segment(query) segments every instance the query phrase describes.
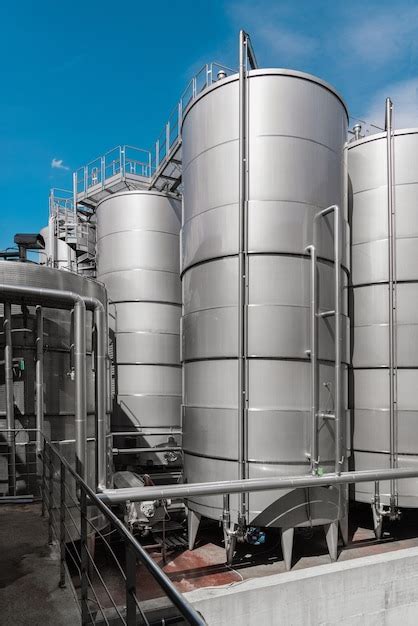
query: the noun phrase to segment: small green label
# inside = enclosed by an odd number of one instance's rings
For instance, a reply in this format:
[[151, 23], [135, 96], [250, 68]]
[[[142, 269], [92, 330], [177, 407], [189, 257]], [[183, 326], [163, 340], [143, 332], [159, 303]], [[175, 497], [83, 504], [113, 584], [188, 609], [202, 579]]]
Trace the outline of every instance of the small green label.
[[317, 475], [319, 476], [323, 476], [324, 474], [324, 469], [322, 467], [318, 467], [317, 471]]
[[20, 359], [19, 362], [19, 369], [22, 371], [26, 370], [25, 369], [25, 364], [24, 359]]

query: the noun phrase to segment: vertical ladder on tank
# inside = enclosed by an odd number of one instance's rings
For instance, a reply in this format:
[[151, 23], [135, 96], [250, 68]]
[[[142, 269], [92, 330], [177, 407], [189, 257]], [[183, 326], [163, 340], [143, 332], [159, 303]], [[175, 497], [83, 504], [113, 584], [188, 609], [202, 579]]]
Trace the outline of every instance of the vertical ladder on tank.
[[[310, 459], [311, 471], [312, 475], [318, 475], [320, 459], [319, 455], [318, 428], [319, 419], [334, 420], [334, 434], [335, 440], [334, 457], [334, 473], [340, 475], [344, 461], [343, 446], [342, 410], [342, 344], [343, 340], [341, 314], [341, 258], [342, 224], [339, 206], [333, 205], [318, 212], [315, 216], [313, 222], [313, 243], [306, 248], [311, 257], [310, 274], [310, 327], [311, 397], [311, 428]], [[318, 299], [318, 285], [319, 281], [316, 240], [318, 222], [330, 214], [334, 217], [333, 239], [334, 263], [334, 310], [320, 311]], [[334, 317], [335, 322], [334, 355], [334, 412], [320, 412], [319, 407], [318, 333], [319, 319]], [[331, 560], [336, 560], [337, 556], [338, 532], [338, 521], [333, 521], [325, 526], [326, 539]], [[348, 543], [348, 518], [345, 513], [340, 519], [341, 532], [344, 543]], [[340, 507], [344, 488], [339, 487]]]
[[[318, 437], [318, 419], [333, 419], [335, 426], [335, 433], [334, 470], [336, 474], [340, 475], [344, 459], [342, 448], [342, 369], [342, 334], [341, 311], [341, 252], [340, 248], [341, 236], [341, 219], [339, 206], [333, 205], [322, 210], [315, 215], [313, 225], [313, 243], [305, 249], [310, 255], [311, 260], [310, 281], [311, 285], [310, 308], [310, 337], [311, 344], [310, 351], [311, 373], [311, 444], [310, 455], [311, 471], [313, 475], [317, 475], [319, 464]], [[316, 239], [317, 226], [320, 219], [324, 218], [333, 212], [334, 217], [334, 310], [319, 311], [318, 294], [318, 275]], [[334, 372], [334, 413], [319, 412], [318, 340], [318, 330], [319, 318], [335, 317]]]

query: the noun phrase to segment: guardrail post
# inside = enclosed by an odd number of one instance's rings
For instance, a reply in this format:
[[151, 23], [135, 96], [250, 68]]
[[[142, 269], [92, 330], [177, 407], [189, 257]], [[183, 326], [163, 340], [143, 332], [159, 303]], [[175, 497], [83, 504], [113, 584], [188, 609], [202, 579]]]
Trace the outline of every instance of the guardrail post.
[[166, 153], [165, 155], [167, 159], [168, 155], [170, 147], [170, 122], [168, 121], [166, 125]]
[[65, 537], [65, 467], [64, 463], [60, 460], [60, 578], [59, 585], [61, 588], [65, 587], [65, 558], [66, 554]]
[[53, 540], [53, 479], [53, 471], [52, 452], [50, 446], [48, 445], [49, 450], [48, 453], [48, 474], [49, 478], [48, 489], [48, 544], [52, 546]]
[[120, 171], [122, 179], [125, 180], [126, 174], [126, 159], [125, 146], [121, 146], [120, 151]]
[[126, 571], [126, 621], [128, 626], [136, 626], [136, 604], [135, 600], [136, 588], [136, 556], [132, 548], [129, 543], [125, 543], [125, 557], [126, 563], [125, 567]]
[[102, 189], [104, 189], [105, 183], [105, 158], [103, 155], [101, 158], [101, 177]]
[[89, 623], [88, 594], [88, 564], [87, 541], [87, 496], [84, 487], [80, 483], [80, 566], [81, 604], [82, 622], [82, 626]]

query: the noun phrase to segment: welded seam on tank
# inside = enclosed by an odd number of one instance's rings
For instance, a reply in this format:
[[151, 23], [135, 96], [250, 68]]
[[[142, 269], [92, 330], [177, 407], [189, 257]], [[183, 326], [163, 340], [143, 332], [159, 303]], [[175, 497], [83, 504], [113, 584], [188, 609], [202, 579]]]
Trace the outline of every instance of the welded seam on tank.
[[[310, 203], [302, 201], [289, 199], [261, 199], [253, 198], [248, 201], [249, 206], [254, 203], [268, 204], [271, 203], [277, 203], [296, 204], [306, 206], [316, 210], [320, 211], [328, 207], [325, 206], [323, 207]], [[238, 205], [238, 200], [236, 201], [218, 205], [208, 208], [193, 214], [188, 218], [184, 220], [182, 226], [182, 230], [184, 230], [184, 226], [193, 220], [200, 216], [212, 211], [222, 208], [228, 207], [232, 207], [236, 208]]]
[[167, 306], [172, 306], [176, 308], [181, 308], [182, 304], [177, 302], [169, 301], [153, 300], [133, 299], [131, 300], [109, 300], [109, 304], [115, 305], [118, 304], [135, 304], [139, 303], [144, 304], [155, 304]]
[[[391, 451], [379, 450], [375, 449], [373, 450], [365, 449], [354, 446], [352, 450], [356, 451], [369, 454], [380, 454], [389, 455]], [[416, 452], [399, 452], [397, 453], [401, 456], [418, 457], [418, 453]]]
[[[374, 365], [364, 366], [356, 365], [352, 365], [352, 369], [357, 371], [358, 370], [363, 370], [361, 371], [368, 370], [385, 370], [389, 369], [389, 365]], [[418, 369], [418, 365], [406, 365], [402, 366], [398, 366], [398, 369], [406, 371], [413, 370], [413, 371]], [[371, 409], [369, 410], [373, 410], [375, 409]]]
[[[144, 189], [135, 188], [127, 190], [125, 189], [116, 192], [106, 197], [99, 201], [96, 207], [96, 211], [104, 202], [116, 199], [121, 196], [128, 196], [143, 195], [147, 196], [150, 195], [167, 198], [167, 199], [179, 202], [178, 197], [169, 192], [153, 189]], [[152, 179], [149, 177], [140, 177], [148, 180]]]
[[[389, 324], [389, 322], [377, 322], [375, 323], [358, 323], [352, 324], [352, 328], [367, 328], [382, 327], [386, 328]], [[400, 326], [418, 326], [418, 322], [398, 322], [397, 325]]]
[[[365, 288], [377, 286], [383, 286], [388, 285], [388, 279], [381, 279], [383, 280], [373, 282], [359, 283], [353, 283], [347, 287], [352, 290], [359, 288]], [[418, 279], [397, 279], [397, 284], [407, 285], [412, 284], [418, 284]]]
[[[281, 361], [286, 362], [307, 363], [311, 362], [309, 358], [298, 357], [272, 356], [266, 356], [248, 355], [247, 358], [257, 361]], [[208, 356], [206, 357], [198, 357], [186, 359], [183, 359], [182, 363], [184, 364], [214, 361], [239, 361], [239, 356]], [[318, 358], [318, 364], [333, 366], [335, 362], [332, 360]], [[344, 362], [345, 365], [348, 365], [348, 362]]]
[[[212, 256], [208, 258], [196, 261], [193, 263], [188, 265], [181, 271], [180, 278], [183, 279], [184, 275], [192, 269], [210, 263], [214, 263], [226, 259], [238, 258], [238, 253], [232, 253], [215, 256]], [[259, 256], [272, 257], [284, 257], [305, 259], [309, 262], [310, 257], [308, 255], [300, 253], [284, 252], [256, 251], [249, 251], [248, 254], [253, 257]], [[333, 261], [324, 257], [317, 256], [317, 261], [329, 266], [333, 267], [334, 265]], [[341, 270], [349, 277], [349, 270], [345, 265], [341, 264]]]
[[151, 335], [167, 335], [174, 336], [176, 337], [180, 335], [180, 331], [176, 332], [167, 331], [163, 330], [127, 330], [123, 331], [115, 331], [115, 335], [130, 335], [134, 334]]
[[[280, 303], [269, 301], [263, 302], [250, 302], [248, 305], [249, 308], [258, 308], [271, 307], [303, 309], [310, 310], [309, 304], [298, 304]], [[229, 304], [227, 305], [220, 305], [209, 307], [207, 307], [191, 310], [184, 314], [182, 317], [186, 317], [202, 312], [210, 310], [225, 309], [236, 309], [237, 304]], [[330, 308], [324, 305], [323, 309], [327, 310]], [[344, 318], [349, 316], [343, 313]]]
[[105, 276], [120, 273], [137, 272], [141, 271], [153, 273], [156, 272], [160, 272], [178, 276], [178, 271], [173, 271], [166, 269], [154, 268], [138, 267], [133, 268], [129, 268], [125, 269], [123, 268], [101, 273], [98, 276], [100, 279]]
[[[355, 191], [352, 192], [353, 196], [373, 191], [387, 188], [387, 184], [384, 184], [373, 187], [359, 190]], [[413, 186], [418, 185], [418, 181], [408, 181], [410, 182], [398, 183], [395, 184], [395, 188], [398, 187]]]
[[97, 243], [102, 240], [113, 236], [118, 234], [135, 233], [141, 232], [148, 233], [154, 233], [172, 236], [178, 239], [180, 234], [171, 232], [154, 229], [134, 228], [130, 229], [118, 230], [114, 230], [97, 238]]
[[129, 362], [117, 361], [116, 365], [131, 366], [149, 366], [156, 367], [154, 366], [163, 367], [177, 368], [179, 369], [182, 367], [181, 364], [173, 363], [169, 363], [160, 361], [154, 362], [147, 362], [149, 361], [141, 362], [133, 361]]
[[[217, 455], [210, 455], [195, 451], [192, 451], [188, 449], [183, 447], [183, 453], [193, 457], [202, 458], [210, 460], [215, 460], [228, 462], [236, 464], [237, 460], [236, 457], [224, 457]], [[309, 466], [310, 462], [308, 461], [299, 462], [297, 461], [287, 461], [261, 460], [247, 459], [247, 462], [260, 465], [295, 466]], [[334, 465], [334, 460], [321, 460], [321, 465]], [[198, 497], [203, 497], [201, 496], [195, 496]]]
[[131, 397], [135, 397], [166, 398], [181, 398], [183, 394], [177, 394], [169, 393], [171, 394], [151, 393], [129, 393], [131, 394], [123, 393], [118, 393], [117, 396], [118, 398]]
[[[324, 148], [335, 155], [340, 162], [340, 154], [325, 144], [309, 138], [295, 135], [290, 135], [279, 133], [275, 134], [257, 134], [251, 137], [252, 140], [259, 137], [269, 137], [288, 138], [303, 142], [312, 143]], [[191, 165], [199, 158], [203, 155], [221, 146], [238, 142], [239, 138], [235, 138], [213, 144], [207, 148], [199, 152], [188, 161], [187, 165], [183, 166], [182, 173], [182, 177], [184, 181], [184, 176]], [[344, 160], [341, 157], [341, 162]]]
[[311, 138], [294, 135], [290, 135], [281, 133], [257, 133], [253, 138], [264, 137], [273, 137], [288, 138], [295, 139], [299, 141], [311, 143], [322, 147], [331, 152], [336, 156], [339, 163], [344, 163], [344, 158], [340, 156], [340, 152], [335, 151], [329, 146]]
[[[387, 243], [388, 239], [388, 237], [381, 237], [374, 239], [370, 238], [366, 240], [357, 242], [352, 244], [352, 248], [355, 248], [359, 246], [365, 246], [373, 243], [377, 243], [381, 242], [383, 243]], [[396, 241], [403, 241], [407, 240], [416, 241], [418, 238], [418, 233], [417, 235], [411, 236], [404, 235], [400, 235], [396, 237]]]

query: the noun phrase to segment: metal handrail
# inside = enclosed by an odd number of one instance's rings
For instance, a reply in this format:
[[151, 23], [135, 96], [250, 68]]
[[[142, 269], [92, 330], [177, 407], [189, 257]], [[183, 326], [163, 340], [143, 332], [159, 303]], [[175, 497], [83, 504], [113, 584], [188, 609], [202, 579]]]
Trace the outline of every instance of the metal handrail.
[[[80, 492], [81, 502], [81, 507], [86, 509], [87, 506], [92, 505], [97, 508], [120, 534], [124, 539], [128, 547], [138, 559], [146, 568], [170, 600], [176, 607], [187, 622], [193, 626], [205, 626], [205, 621], [189, 603], [185, 599], [182, 594], [178, 591], [168, 577], [120, 520], [79, 475], [67, 460], [61, 454], [54, 444], [42, 433], [45, 447], [49, 447], [52, 451], [63, 468], [73, 477]], [[41, 456], [45, 465], [46, 462], [45, 448]]]

